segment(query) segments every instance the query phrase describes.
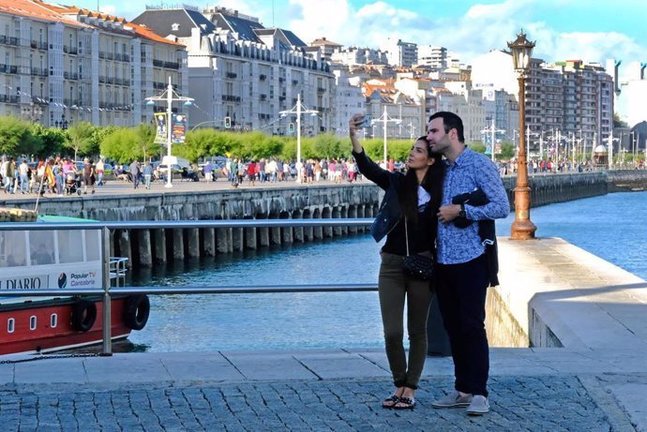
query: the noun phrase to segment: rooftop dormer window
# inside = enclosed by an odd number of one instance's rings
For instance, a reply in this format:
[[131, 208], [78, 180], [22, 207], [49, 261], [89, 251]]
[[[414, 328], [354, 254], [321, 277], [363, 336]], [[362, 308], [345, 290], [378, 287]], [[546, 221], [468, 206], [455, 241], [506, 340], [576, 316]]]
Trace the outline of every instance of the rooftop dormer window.
[[174, 23], [170, 26], [172, 27], [172, 31], [179, 31], [180, 26], [179, 23]]

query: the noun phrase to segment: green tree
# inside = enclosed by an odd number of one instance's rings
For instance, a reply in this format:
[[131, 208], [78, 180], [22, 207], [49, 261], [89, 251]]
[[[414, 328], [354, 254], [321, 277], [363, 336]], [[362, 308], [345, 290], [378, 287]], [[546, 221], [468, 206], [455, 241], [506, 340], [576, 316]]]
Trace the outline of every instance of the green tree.
[[42, 145], [37, 155], [43, 157], [59, 154], [61, 153], [66, 137], [64, 130], [57, 128], [49, 128], [45, 127], [39, 123], [31, 125], [31, 132], [33, 135], [41, 140]]
[[469, 142], [468, 147], [474, 151], [479, 153], [484, 154], [487, 148], [485, 144], [484, 144], [480, 141], [474, 141], [470, 143]]
[[91, 155], [99, 153], [99, 143], [94, 138], [94, 131], [95, 127], [89, 122], [78, 122], [73, 124], [67, 130], [67, 139], [64, 145], [74, 151], [74, 160], [77, 160], [79, 152], [82, 155]]
[[140, 146], [140, 138], [136, 129], [130, 128], [116, 128], [109, 134], [104, 137], [100, 145], [100, 150], [102, 155], [121, 164], [129, 163], [136, 159], [141, 160], [142, 156], [142, 150]]
[[141, 152], [140, 154], [143, 158], [144, 161], [149, 160], [153, 156], [159, 154], [161, 150], [161, 146], [155, 142], [155, 129], [152, 125], [148, 124], [141, 124], [135, 129], [138, 139], [138, 148]]
[[501, 149], [500, 158], [503, 160], [508, 160], [512, 159], [515, 155], [515, 150], [514, 145], [510, 142], [503, 142], [501, 145]]
[[17, 156], [18, 155], [26, 155], [39, 154], [42, 147], [42, 141], [39, 137], [34, 135], [31, 130], [30, 124], [14, 117], [6, 116], [0, 118], [0, 153]]

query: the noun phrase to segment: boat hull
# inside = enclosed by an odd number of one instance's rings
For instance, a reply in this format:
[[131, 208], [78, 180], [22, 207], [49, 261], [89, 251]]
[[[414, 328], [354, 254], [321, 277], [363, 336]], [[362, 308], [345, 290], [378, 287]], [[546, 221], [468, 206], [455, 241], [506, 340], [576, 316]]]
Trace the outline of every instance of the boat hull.
[[[84, 346], [101, 343], [103, 339], [103, 305], [101, 299], [96, 297], [86, 297], [82, 299], [69, 297], [41, 299], [0, 305], [0, 354], [46, 352]], [[127, 297], [112, 298], [111, 311], [111, 334], [113, 340], [126, 338], [132, 330], [126, 323], [124, 316], [127, 306]], [[96, 316], [91, 324], [88, 320], [84, 322], [88, 328], [79, 331], [78, 326], [79, 316], [74, 315], [74, 308], [82, 300], [86, 306], [92, 304], [96, 307]]]

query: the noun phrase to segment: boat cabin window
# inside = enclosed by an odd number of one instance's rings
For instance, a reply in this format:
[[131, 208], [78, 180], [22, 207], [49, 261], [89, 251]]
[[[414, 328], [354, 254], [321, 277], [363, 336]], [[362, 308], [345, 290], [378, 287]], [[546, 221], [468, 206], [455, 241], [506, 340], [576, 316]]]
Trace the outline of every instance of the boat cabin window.
[[26, 256], [27, 258], [27, 247], [25, 231], [8, 232], [0, 232], [0, 267], [6, 267], [25, 266], [27, 263]]
[[71, 230], [67, 231], [57, 231], [58, 237], [59, 259], [59, 263], [66, 263], [83, 262], [83, 239], [81, 230], [76, 230], [74, 231]]
[[101, 231], [95, 230], [85, 230], [86, 242], [86, 253], [87, 261], [100, 261], [101, 243], [100, 239]]
[[49, 231], [31, 231], [29, 236], [30, 240], [30, 256], [32, 265], [46, 265], [55, 263], [54, 246], [54, 241], [53, 232]]
[[30, 330], [36, 330], [37, 324], [37, 317], [35, 316], [30, 316], [30, 322], [29, 320]]
[[7, 322], [7, 332], [10, 333], [14, 333], [15, 329], [15, 318], [9, 318]]
[[56, 328], [57, 326], [57, 315], [56, 313], [52, 313], [50, 317], [50, 327], [52, 328]]

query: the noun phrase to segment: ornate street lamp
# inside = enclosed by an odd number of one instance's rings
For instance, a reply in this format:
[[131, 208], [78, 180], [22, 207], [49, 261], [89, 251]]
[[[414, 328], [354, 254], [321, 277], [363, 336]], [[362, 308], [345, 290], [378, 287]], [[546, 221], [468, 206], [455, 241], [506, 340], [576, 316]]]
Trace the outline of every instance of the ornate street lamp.
[[[514, 240], [526, 240], [534, 238], [536, 227], [530, 220], [530, 188], [528, 185], [528, 176], [526, 146], [524, 133], [519, 133], [519, 148], [518, 153], [516, 186], [514, 190], [515, 219], [511, 227], [511, 238]], [[519, 96], [519, 130], [524, 132], [526, 128], [525, 121], [525, 81], [528, 74], [532, 50], [535, 46], [535, 42], [530, 42], [522, 30], [517, 36], [516, 41], [506, 43], [511, 51], [515, 70], [518, 74]]]
[[295, 166], [297, 169], [297, 176], [296, 183], [301, 183], [302, 179], [303, 164], [301, 162], [301, 116], [305, 114], [316, 115], [320, 112], [316, 110], [307, 109], [301, 102], [301, 94], [300, 91], [297, 95], [297, 103], [292, 109], [288, 110], [279, 111], [279, 113], [282, 118], [290, 115], [296, 114], [296, 122], [297, 144], [297, 160]]
[[145, 98], [147, 106], [154, 106], [156, 102], [166, 102], [167, 108], [166, 113], [167, 151], [167, 155], [162, 162], [167, 164], [167, 181], [164, 187], [169, 188], [173, 187], [172, 182], [172, 165], [176, 163], [176, 159], [172, 155], [172, 131], [173, 127], [172, 122], [172, 102], [184, 102], [183, 106], [191, 106], [194, 99], [189, 97], [179, 96], [174, 92], [171, 78], [169, 75], [168, 79], [168, 83], [166, 91], [159, 95]]

